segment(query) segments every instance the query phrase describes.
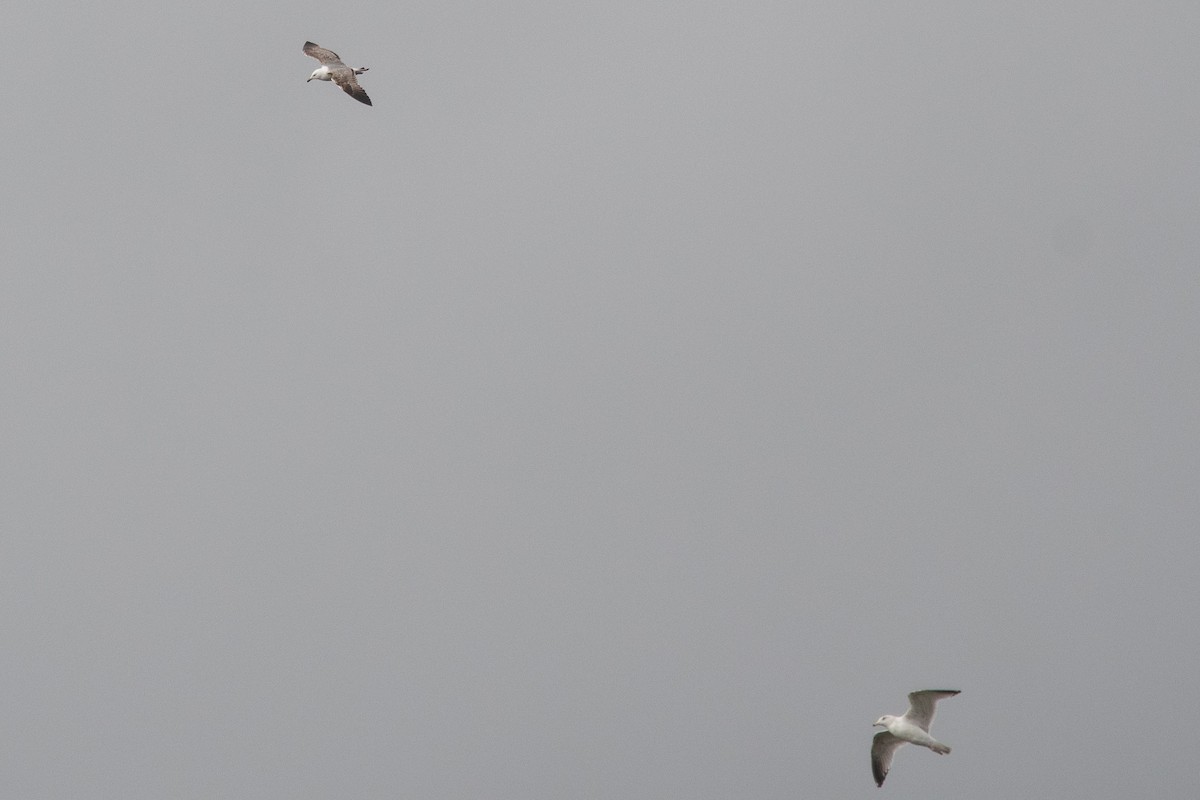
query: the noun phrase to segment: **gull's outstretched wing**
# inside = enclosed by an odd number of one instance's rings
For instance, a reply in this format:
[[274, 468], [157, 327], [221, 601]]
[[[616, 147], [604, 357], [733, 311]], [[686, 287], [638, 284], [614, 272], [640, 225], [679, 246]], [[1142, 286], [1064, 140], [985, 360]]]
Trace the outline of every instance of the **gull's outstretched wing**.
[[332, 80], [348, 94], [355, 99], [370, 106], [373, 105], [368, 95], [358, 83], [354, 71], [344, 65], [339, 69], [332, 71]]
[[337, 54], [311, 42], [306, 42], [302, 49], [304, 53], [316, 59], [322, 64], [331, 67], [339, 65], [345, 66]]
[[960, 690], [923, 690], [910, 693], [908, 697], [910, 702], [910, 707], [903, 718], [917, 725], [928, 734], [935, 712], [935, 707], [938, 700], [954, 696], [960, 693]]
[[878, 787], [881, 787], [890, 769], [895, 749], [907, 743], [887, 731], [881, 731], [874, 736], [871, 751], [871, 763], [873, 775]]

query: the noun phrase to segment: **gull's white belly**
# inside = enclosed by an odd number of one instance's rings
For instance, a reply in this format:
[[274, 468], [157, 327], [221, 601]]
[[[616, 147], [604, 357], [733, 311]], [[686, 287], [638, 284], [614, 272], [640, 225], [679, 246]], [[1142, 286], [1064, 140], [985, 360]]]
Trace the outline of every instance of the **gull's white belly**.
[[927, 746], [931, 743], [937, 741], [915, 724], [899, 719], [890, 722], [887, 726], [890, 733], [902, 740]]

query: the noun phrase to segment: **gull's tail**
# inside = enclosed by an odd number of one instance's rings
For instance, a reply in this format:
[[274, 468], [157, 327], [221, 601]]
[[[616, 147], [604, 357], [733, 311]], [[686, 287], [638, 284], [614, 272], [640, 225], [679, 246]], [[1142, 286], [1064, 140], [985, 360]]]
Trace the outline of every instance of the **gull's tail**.
[[355, 75], [360, 74], [361, 74], [369, 70], [369, 68], [367, 67], [362, 67], [354, 70]]
[[929, 745], [929, 749], [938, 754], [949, 754], [951, 751], [951, 747], [936, 741]]

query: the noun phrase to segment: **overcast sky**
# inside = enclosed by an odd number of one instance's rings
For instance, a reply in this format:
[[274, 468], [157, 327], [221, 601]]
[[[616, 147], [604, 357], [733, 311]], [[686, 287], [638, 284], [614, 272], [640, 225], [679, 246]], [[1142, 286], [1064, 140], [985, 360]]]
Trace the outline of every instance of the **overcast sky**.
[[[48, 1], [7, 8], [0, 158], [0, 442], [4, 520], [0, 549], [0, 796], [22, 800], [211, 798], [489, 800], [802, 800], [806, 798], [1169, 798], [1194, 794], [1200, 491], [1200, 91], [1198, 2], [550, 1], [95, 3]], [[871, 723], [919, 688], [958, 688], [932, 728], [953, 755], [906, 747], [882, 790], [870, 778]], [[371, 71], [360, 78], [374, 108], [309, 77], [308, 39]]]

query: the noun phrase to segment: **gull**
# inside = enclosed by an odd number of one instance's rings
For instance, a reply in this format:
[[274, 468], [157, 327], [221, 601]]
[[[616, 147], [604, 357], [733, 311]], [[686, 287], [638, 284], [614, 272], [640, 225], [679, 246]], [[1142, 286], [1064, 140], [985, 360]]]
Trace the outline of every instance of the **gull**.
[[334, 82], [353, 98], [368, 105], [373, 105], [367, 94], [357, 82], [356, 75], [361, 74], [370, 69], [366, 67], [352, 69], [342, 62], [338, 55], [309, 41], [304, 44], [303, 49], [304, 53], [318, 60], [322, 66], [313, 71], [308, 81], [315, 79]]
[[912, 692], [908, 696], [910, 707], [903, 716], [883, 715], [873, 725], [887, 728], [874, 736], [871, 752], [872, 770], [877, 786], [881, 787], [889, 771], [895, 750], [907, 743], [911, 743], [926, 747], [938, 754], [947, 754], [951, 752], [950, 747], [932, 738], [929, 731], [935, 712], [935, 706], [938, 700], [958, 695], [960, 690], [924, 690]]

